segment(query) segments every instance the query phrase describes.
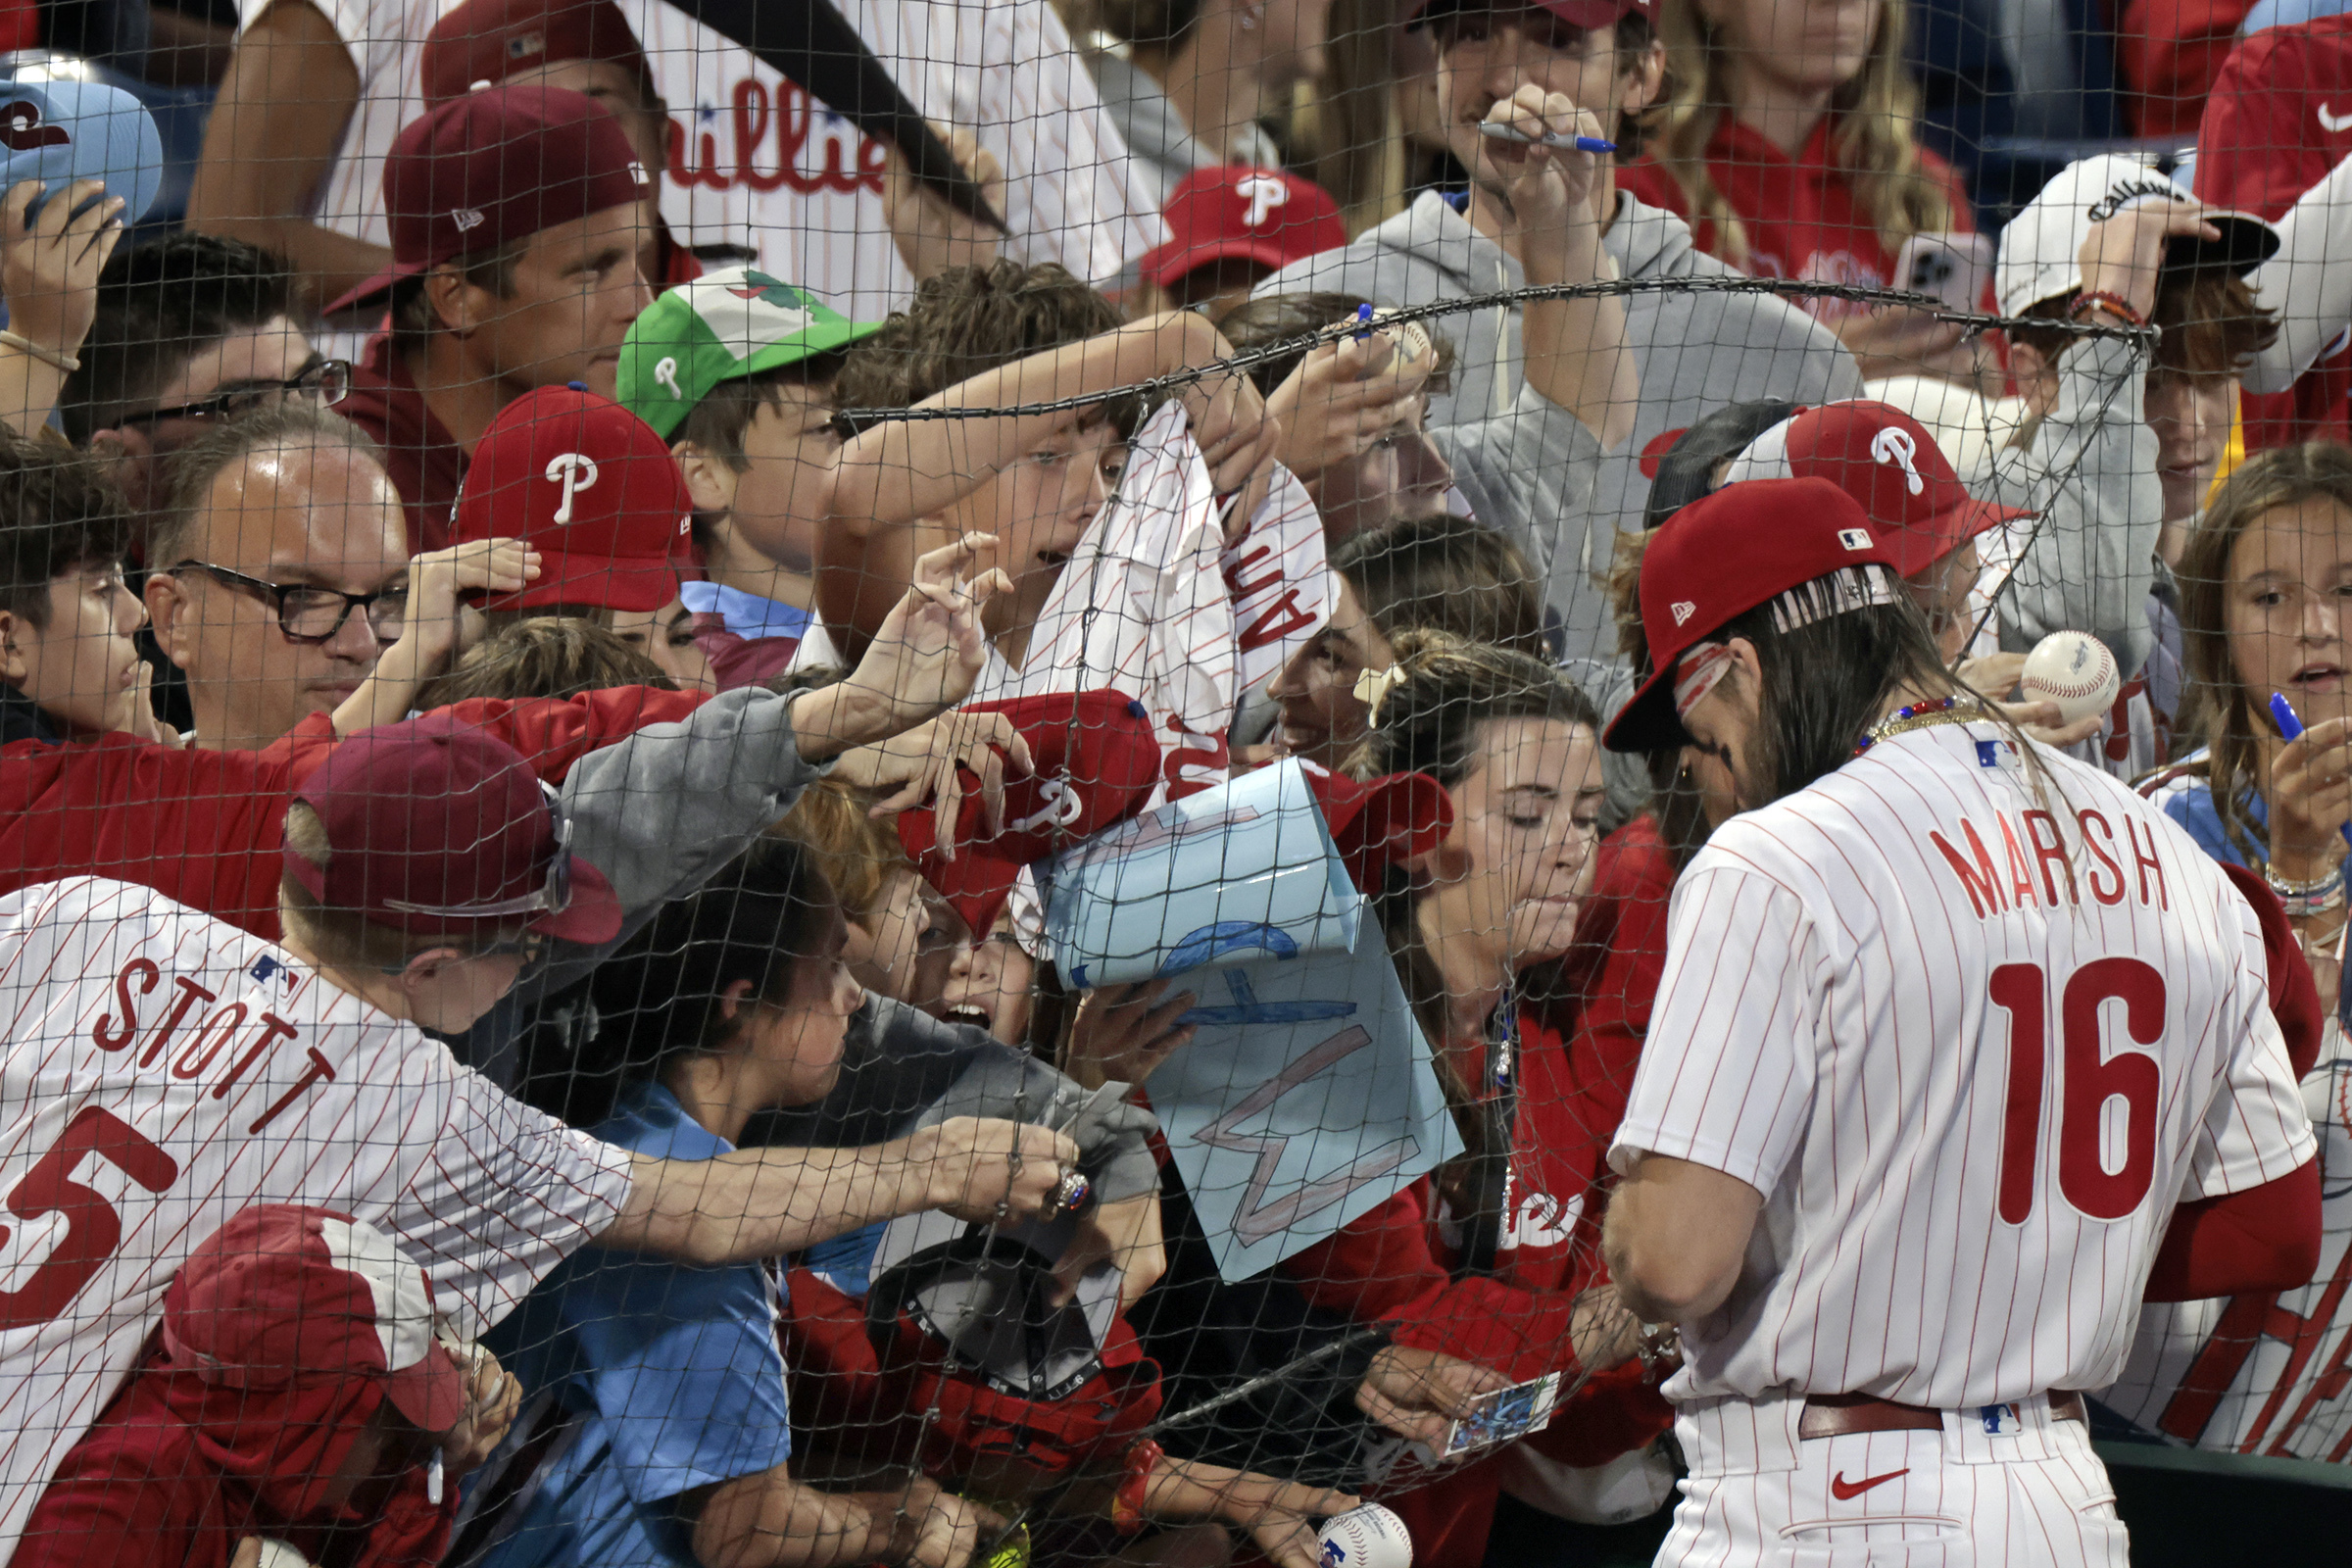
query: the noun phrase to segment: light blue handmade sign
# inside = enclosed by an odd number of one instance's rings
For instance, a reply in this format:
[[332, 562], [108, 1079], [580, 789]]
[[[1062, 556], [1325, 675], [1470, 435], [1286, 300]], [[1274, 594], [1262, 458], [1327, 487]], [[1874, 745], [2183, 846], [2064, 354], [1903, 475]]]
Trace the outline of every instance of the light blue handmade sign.
[[1189, 973], [1181, 983], [1200, 998], [1185, 1019], [1199, 1026], [1191, 1044], [1171, 1055], [1148, 1082], [1150, 1097], [1223, 1277], [1234, 1281], [1258, 1273], [1338, 1230], [1461, 1151], [1422, 1033], [1412, 1016], [1384, 944], [1374, 937], [1357, 953], [1326, 951]]
[[1215, 789], [1192, 795], [1098, 836], [1054, 862], [1048, 876], [1045, 923], [1048, 955], [1075, 989], [1133, 982], [1246, 958], [1289, 960], [1310, 954], [1353, 951], [1363, 903], [1350, 885], [1299, 762], [1287, 760]]

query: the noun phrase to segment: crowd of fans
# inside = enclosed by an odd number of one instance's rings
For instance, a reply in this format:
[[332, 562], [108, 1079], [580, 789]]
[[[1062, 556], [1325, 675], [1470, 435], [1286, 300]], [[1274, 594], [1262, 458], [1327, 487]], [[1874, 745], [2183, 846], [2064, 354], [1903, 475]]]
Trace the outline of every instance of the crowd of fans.
[[[67, 1310], [112, 1326], [23, 1427], [0, 1480], [0, 1535], [20, 1563], [180, 1565], [991, 1563], [1321, 1564], [1319, 1521], [1381, 1495], [1434, 1566], [1575, 1560], [1580, 1533], [1654, 1514], [1672, 1489], [1670, 1340], [1624, 1305], [1601, 1256], [1611, 1145], [1643, 1046], [1677, 877], [1742, 800], [1711, 754], [1603, 755], [1601, 731], [1652, 670], [1639, 608], [1642, 552], [1683, 507], [1743, 483], [1826, 480], [1859, 507], [1946, 665], [2033, 736], [2144, 789], [2273, 918], [2278, 1005], [2336, 1011], [2351, 768], [2352, 289], [2347, 32], [2331, 18], [2138, 52], [2151, 131], [2204, 100], [2192, 189], [2135, 156], [2073, 163], [1993, 236], [1954, 168], [1922, 147], [1894, 0], [1133, 0], [867, 4], [857, 21], [990, 211], [978, 218], [760, 57], [662, 0], [244, 0], [181, 231], [144, 235], [99, 178], [0, 200], [0, 1102], [28, 1115], [82, 1092], [29, 1064], [69, 1034], [111, 1054], [172, 1010], [138, 1065], [232, 1093], [221, 988], [304, 975], [310, 1054], [265, 1067], [286, 1159], [214, 1158], [215, 1191], [142, 1235], [142, 1272], [100, 1267], [36, 1310], [22, 1263], [0, 1286], [0, 1335]], [[1304, 768], [1396, 970], [1464, 1153], [1247, 1281], [1224, 1279], [1152, 1110], [1150, 1079], [1194, 1040], [1198, 977], [1086, 988], [1049, 961], [1033, 863], [1133, 815], [1291, 758]], [[1032, 1237], [981, 1248], [1007, 1315], [1092, 1325], [1069, 1379], [1014, 1391], [929, 1341], [887, 1222], [934, 1210]], [[1436, 1440], [1483, 1395], [1553, 1372], [1574, 1390], [1546, 1429], [1385, 1490], [1356, 1460], [1368, 1440]], [[2114, 1412], [2187, 1442], [2237, 1440], [2177, 1398], [2218, 1307], [2152, 1306]], [[2124, 677], [2110, 710], [2072, 719], [2018, 690], [2026, 652], [2062, 629], [2095, 636]], [[1387, 94], [1395, 178], [1326, 192], [1298, 103], [1362, 124], [1355, 75]], [[1918, 286], [1921, 255], [1956, 259], [1955, 310], [1870, 302], [1851, 289]], [[46, 960], [99, 986], [83, 1007], [32, 973]], [[1727, 288], [1743, 274], [1838, 290]]]

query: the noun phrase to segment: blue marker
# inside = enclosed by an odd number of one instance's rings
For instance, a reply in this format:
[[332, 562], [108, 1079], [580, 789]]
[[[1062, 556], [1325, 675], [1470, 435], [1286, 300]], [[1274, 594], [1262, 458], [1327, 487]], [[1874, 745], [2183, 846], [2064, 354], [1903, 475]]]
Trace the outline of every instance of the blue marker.
[[1523, 145], [1539, 145], [1560, 149], [1571, 149], [1591, 154], [1611, 154], [1617, 151], [1616, 143], [1603, 139], [1580, 135], [1571, 137], [1548, 133], [1539, 136], [1532, 136], [1509, 124], [1487, 122], [1480, 124], [1480, 132], [1491, 139], [1510, 141]]
[[[2274, 693], [2269, 702], [2269, 710], [2276, 725], [2283, 739], [2291, 743], [2305, 734], [2305, 727], [2282, 693]], [[2348, 845], [2352, 845], [2352, 823], [2345, 823], [2340, 830]]]
[[[1368, 326], [1374, 316], [1374, 307], [1369, 302], [1358, 305], [1356, 312], [1356, 320], [1360, 326]], [[1371, 335], [1370, 329], [1355, 332], [1355, 340], [1362, 341]]]

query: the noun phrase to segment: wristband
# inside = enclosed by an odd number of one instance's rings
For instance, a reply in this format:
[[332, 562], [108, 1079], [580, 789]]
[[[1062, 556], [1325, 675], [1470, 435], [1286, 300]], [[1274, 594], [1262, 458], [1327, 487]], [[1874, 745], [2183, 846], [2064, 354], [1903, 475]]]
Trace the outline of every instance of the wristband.
[[2311, 880], [2299, 881], [2282, 878], [2266, 864], [2264, 874], [2266, 883], [2278, 898], [2289, 919], [2306, 919], [2328, 911], [2342, 905], [2345, 899], [2343, 872], [2340, 866]]
[[80, 369], [80, 362], [76, 357], [44, 347], [12, 330], [0, 329], [0, 344], [6, 344], [59, 370], [71, 373]]
[[1110, 1517], [1114, 1529], [1124, 1537], [1140, 1533], [1146, 1520], [1145, 1509], [1150, 1479], [1164, 1456], [1164, 1449], [1154, 1441], [1147, 1439], [1136, 1443], [1127, 1450], [1122, 1479], [1113, 1496]]
[[2132, 327], [2144, 330], [2149, 325], [2146, 317], [2119, 295], [2105, 291], [2085, 291], [2079, 293], [2068, 309], [2068, 318], [2079, 320], [2093, 309], [2105, 309]]

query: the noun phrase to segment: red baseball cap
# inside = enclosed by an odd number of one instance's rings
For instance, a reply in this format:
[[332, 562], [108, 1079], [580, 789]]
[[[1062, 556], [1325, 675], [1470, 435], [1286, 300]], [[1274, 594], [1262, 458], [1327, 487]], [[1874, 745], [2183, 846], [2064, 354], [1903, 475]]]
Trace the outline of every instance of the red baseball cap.
[[382, 180], [394, 265], [326, 307], [329, 316], [367, 303], [406, 278], [466, 254], [484, 252], [551, 227], [652, 196], [655, 185], [618, 122], [605, 106], [575, 91], [534, 87], [495, 87], [456, 97], [403, 127], [385, 163]]
[[425, 103], [436, 106], [479, 84], [498, 84], [516, 73], [566, 60], [608, 62], [643, 73], [649, 69], [643, 50], [620, 8], [611, 0], [470, 0], [442, 17], [427, 33], [419, 62]]
[[1653, 669], [1603, 733], [1604, 746], [1622, 752], [1660, 750], [1686, 741], [1673, 700], [1676, 666], [1683, 654], [1732, 619], [1791, 589], [1848, 567], [1894, 564], [1886, 545], [1855, 498], [1826, 478], [1758, 479], [1727, 486], [1681, 509], [1660, 527], [1642, 554], [1639, 580], [1642, 616]]
[[1340, 857], [1359, 891], [1369, 896], [1380, 891], [1388, 866], [1436, 850], [1454, 824], [1454, 805], [1438, 779], [1421, 772], [1398, 772], [1360, 782], [1301, 760], [1301, 769], [1319, 805]]
[[[1629, 15], [1639, 14], [1655, 24], [1658, 0], [1527, 0], [1530, 5], [1547, 11], [1576, 26], [1592, 31], [1609, 27]], [[1421, 26], [1440, 15], [1475, 9], [1491, 9], [1480, 0], [1413, 0], [1404, 17], [1406, 26]], [[1506, 4], [1490, 8], [1497, 10], [1519, 9]]]
[[268, 1204], [245, 1208], [211, 1236], [180, 1265], [165, 1295], [162, 1339], [171, 1365], [211, 1385], [259, 1392], [277, 1391], [304, 1379], [370, 1378], [401, 1415], [428, 1434], [447, 1433], [466, 1410], [466, 1375], [437, 1337], [431, 1283], [420, 1266], [404, 1256], [385, 1234], [343, 1213], [317, 1207]]
[[1977, 500], [1961, 481], [1932, 432], [1909, 415], [1884, 402], [1855, 398], [1803, 410], [1761, 432], [1729, 466], [1723, 483], [1817, 476], [1838, 485], [1861, 506], [1899, 576], [1911, 577], [1982, 532], [2032, 513]]
[[1273, 269], [1348, 244], [1348, 231], [1335, 199], [1317, 184], [1287, 172], [1253, 168], [1224, 167], [1194, 171], [1175, 187], [1162, 213], [1173, 237], [1146, 254], [1138, 266], [1142, 275], [1162, 288], [1196, 269], [1235, 257]]
[[619, 902], [607, 878], [570, 851], [570, 823], [521, 756], [494, 736], [440, 711], [356, 733], [336, 746], [295, 794], [320, 817], [332, 853], [325, 868], [288, 850], [283, 863], [302, 885], [326, 907], [356, 911], [371, 922], [411, 932], [515, 924], [561, 939], [594, 945], [613, 939], [623, 920]]
[[957, 910], [977, 938], [988, 935], [1021, 868], [1131, 815], [1150, 798], [1161, 779], [1162, 754], [1143, 707], [1119, 691], [1101, 690], [968, 705], [969, 710], [1005, 713], [1031, 750], [1033, 770], [1004, 785], [1004, 831], [988, 839], [976, 775], [962, 769], [966, 792], [957, 815], [956, 858], [941, 858], [931, 811], [906, 810], [896, 817], [901, 843], [930, 884]]
[[565, 605], [638, 612], [658, 610], [677, 598], [679, 580], [674, 559], [690, 541], [692, 504], [676, 462], [653, 430], [620, 404], [574, 387], [544, 387], [517, 398], [499, 413], [478, 441], [456, 503], [452, 540], [459, 543], [498, 536], [524, 538], [542, 553], [541, 575], [520, 592], [485, 599], [485, 610], [530, 609]]

